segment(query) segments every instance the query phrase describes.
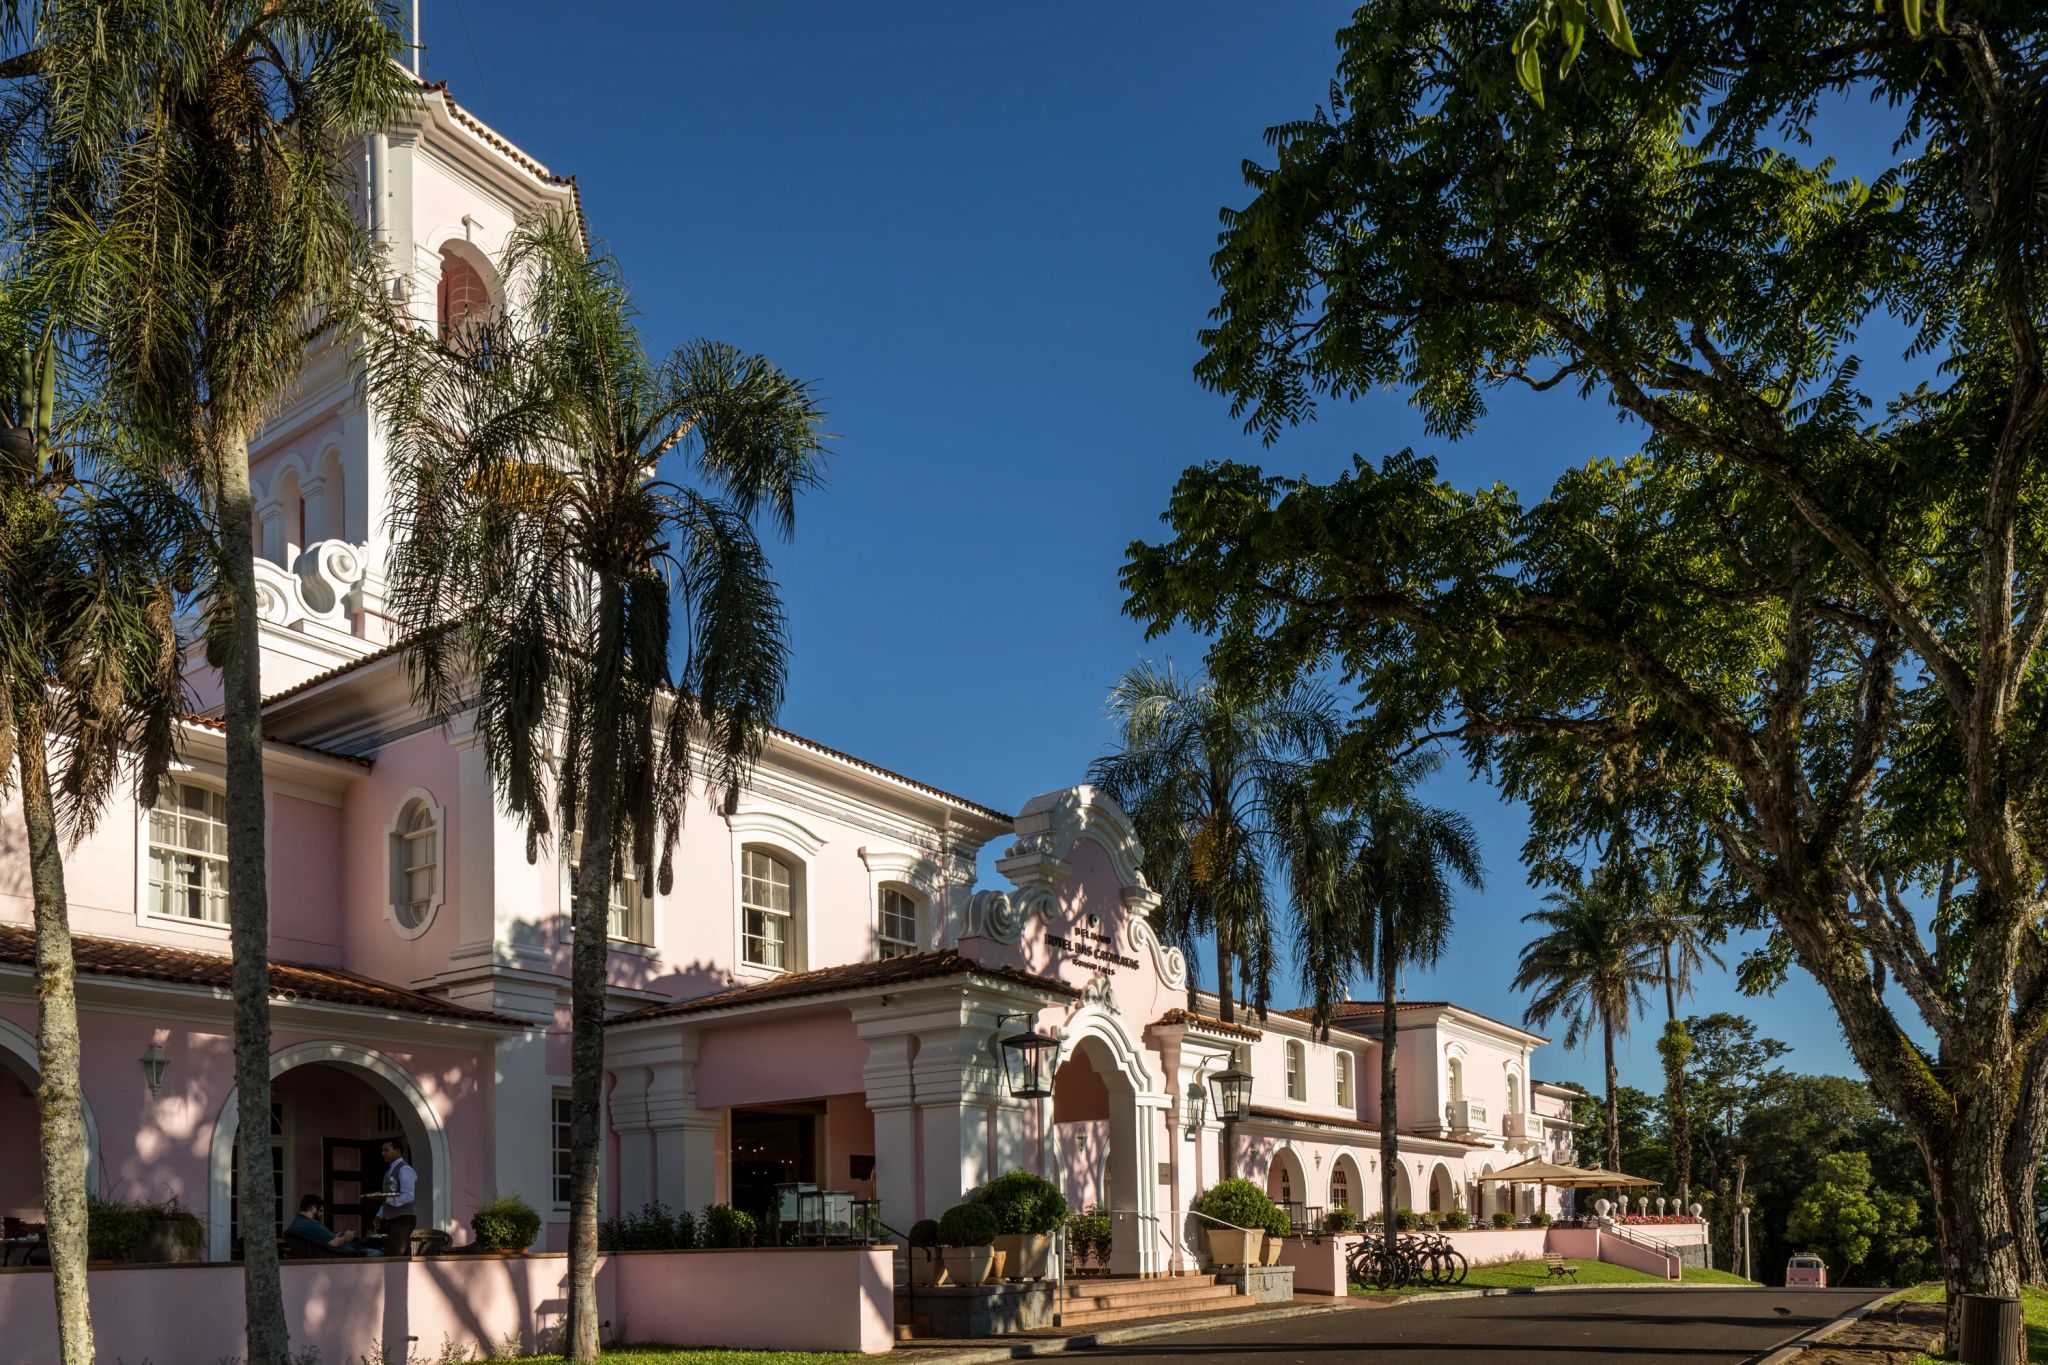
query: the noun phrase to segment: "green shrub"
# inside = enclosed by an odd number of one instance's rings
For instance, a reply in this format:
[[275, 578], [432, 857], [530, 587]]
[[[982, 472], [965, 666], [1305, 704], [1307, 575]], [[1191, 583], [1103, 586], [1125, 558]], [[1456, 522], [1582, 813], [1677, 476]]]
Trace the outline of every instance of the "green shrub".
[[1272, 1226], [1277, 1209], [1266, 1193], [1250, 1181], [1239, 1177], [1220, 1181], [1199, 1196], [1192, 1207], [1195, 1212], [1234, 1226], [1254, 1230], [1265, 1230]]
[[1513, 1227], [1515, 1222], [1515, 1215], [1502, 1209], [1493, 1213], [1490, 1220], [1493, 1227], [1497, 1229], [1509, 1229]]
[[1000, 1230], [996, 1216], [984, 1203], [966, 1202], [949, 1209], [938, 1221], [938, 1239], [940, 1245], [950, 1248], [977, 1247], [991, 1245]]
[[1324, 1224], [1325, 1231], [1333, 1234], [1353, 1231], [1359, 1225], [1356, 1213], [1348, 1207], [1340, 1205], [1329, 1210], [1325, 1215]]
[[757, 1234], [756, 1220], [751, 1214], [727, 1204], [714, 1204], [706, 1207], [697, 1221], [701, 1246], [712, 1248], [743, 1248], [755, 1245]]
[[1546, 1212], [1538, 1212], [1530, 1214], [1529, 1221], [1532, 1226], [1538, 1228], [1548, 1228], [1552, 1222], [1552, 1216]]
[[1466, 1211], [1461, 1209], [1453, 1209], [1443, 1215], [1439, 1222], [1441, 1226], [1450, 1230], [1464, 1230], [1470, 1226], [1470, 1218]]
[[1405, 1208], [1397, 1208], [1395, 1212], [1395, 1224], [1398, 1231], [1413, 1231], [1417, 1229], [1421, 1221], [1418, 1215], [1413, 1209]]
[[1068, 1201], [1056, 1185], [1031, 1172], [1013, 1171], [1000, 1176], [970, 1193], [969, 1200], [983, 1205], [995, 1214], [1000, 1234], [1046, 1235], [1056, 1231], [1069, 1214]]
[[174, 1196], [159, 1203], [88, 1200], [88, 1259], [133, 1262], [159, 1257], [166, 1260], [197, 1259], [204, 1232], [195, 1214], [184, 1208]]
[[516, 1195], [508, 1195], [493, 1200], [479, 1207], [470, 1219], [476, 1247], [481, 1251], [523, 1251], [532, 1245], [541, 1227], [541, 1216], [523, 1199]]
[[1291, 1235], [1293, 1229], [1288, 1211], [1275, 1204], [1272, 1211], [1265, 1224], [1265, 1230], [1272, 1238], [1283, 1239]]
[[1082, 1212], [1071, 1215], [1067, 1224], [1069, 1242], [1077, 1258], [1093, 1259], [1100, 1264], [1107, 1265], [1111, 1255], [1113, 1235], [1113, 1224], [1109, 1215], [1097, 1206], [1090, 1206]]
[[923, 1248], [938, 1246], [939, 1222], [931, 1219], [923, 1219], [913, 1223], [908, 1234], [909, 1246]]
[[600, 1248], [607, 1251], [686, 1250], [696, 1246], [695, 1218], [686, 1211], [672, 1212], [658, 1200], [647, 1204], [637, 1213], [607, 1219], [600, 1227]]

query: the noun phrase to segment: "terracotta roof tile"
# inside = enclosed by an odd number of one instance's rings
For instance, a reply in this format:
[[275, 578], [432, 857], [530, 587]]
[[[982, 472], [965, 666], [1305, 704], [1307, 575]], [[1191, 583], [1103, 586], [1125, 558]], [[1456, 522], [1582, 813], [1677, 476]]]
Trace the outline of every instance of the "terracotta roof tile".
[[[527, 1028], [523, 1021], [482, 1011], [334, 967], [273, 960], [269, 968], [273, 998], [295, 999], [438, 1018], [459, 1022]], [[72, 936], [75, 965], [80, 974], [160, 982], [230, 991], [232, 964], [229, 955], [83, 935]], [[35, 956], [35, 933], [29, 925], [0, 924], [0, 964], [33, 967]]]
[[1164, 1026], [1183, 1025], [1252, 1040], [1263, 1038], [1263, 1033], [1258, 1029], [1234, 1022], [1227, 1022], [1209, 1016], [1196, 1014], [1185, 1009], [1177, 1008], [1168, 1011], [1153, 1023]]
[[759, 981], [683, 1001], [646, 1007], [608, 1021], [615, 1025], [858, 990], [909, 984], [957, 975], [970, 975], [1015, 983], [1061, 996], [1078, 997], [1081, 992], [1057, 980], [1008, 967], [978, 963], [961, 955], [955, 947], [876, 961], [841, 965]]
[[574, 176], [563, 176], [555, 174], [497, 133], [462, 107], [450, 92], [446, 81], [420, 81], [419, 86], [423, 94], [440, 94], [452, 117], [489, 145], [543, 183], [569, 189], [574, 206], [579, 230], [586, 244], [592, 241], [579, 186]]

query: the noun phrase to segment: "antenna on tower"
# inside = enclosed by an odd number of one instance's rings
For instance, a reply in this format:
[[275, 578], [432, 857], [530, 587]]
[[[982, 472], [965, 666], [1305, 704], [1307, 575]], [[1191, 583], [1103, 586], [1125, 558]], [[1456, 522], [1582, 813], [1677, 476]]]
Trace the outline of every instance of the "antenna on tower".
[[420, 0], [413, 0], [412, 9], [412, 24], [411, 31], [413, 54], [413, 73], [417, 79], [421, 76], [423, 45], [420, 40]]

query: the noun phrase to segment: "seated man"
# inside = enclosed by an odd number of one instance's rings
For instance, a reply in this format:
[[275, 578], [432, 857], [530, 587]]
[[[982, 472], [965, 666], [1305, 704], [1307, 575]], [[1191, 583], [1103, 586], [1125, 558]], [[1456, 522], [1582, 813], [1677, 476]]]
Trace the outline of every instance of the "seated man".
[[325, 1206], [320, 1196], [307, 1194], [300, 1202], [298, 1215], [284, 1228], [285, 1237], [297, 1239], [337, 1256], [377, 1256], [380, 1251], [354, 1244], [355, 1233], [337, 1234], [324, 1224]]

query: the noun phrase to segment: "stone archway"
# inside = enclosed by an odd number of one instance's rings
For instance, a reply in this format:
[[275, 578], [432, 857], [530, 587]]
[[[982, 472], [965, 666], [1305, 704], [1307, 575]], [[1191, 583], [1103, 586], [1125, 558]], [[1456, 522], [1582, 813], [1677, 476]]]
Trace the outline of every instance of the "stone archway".
[[[31, 1105], [40, 1079], [40, 1066], [35, 1038], [31, 1033], [6, 1020], [0, 1020], [0, 1066], [13, 1074], [28, 1089]], [[92, 1107], [81, 1086], [80, 1099], [86, 1138], [86, 1188], [95, 1198], [105, 1194], [101, 1184], [100, 1138]]]
[[[453, 1231], [451, 1187], [453, 1183], [448, 1140], [439, 1117], [411, 1072], [384, 1054], [358, 1044], [329, 1040], [298, 1044], [271, 1055], [269, 1068], [272, 1081], [297, 1067], [319, 1065], [347, 1071], [393, 1108], [411, 1151], [411, 1161], [422, 1185], [420, 1228]], [[216, 1118], [209, 1150], [208, 1257], [216, 1261], [231, 1258], [232, 1188], [236, 1140], [239, 1128], [238, 1090], [230, 1089]], [[288, 1200], [296, 1201], [297, 1191], [287, 1191]]]
[[1066, 1027], [1066, 1054], [1055, 1079], [1051, 1121], [1046, 1127], [1046, 1169], [1073, 1199], [1076, 1193], [1110, 1213], [1113, 1232], [1110, 1270], [1117, 1275], [1155, 1274], [1164, 1270], [1167, 1244], [1159, 1226], [1155, 1111], [1165, 1105], [1142, 1054], [1117, 1021], [1096, 1009], [1084, 1009]]

